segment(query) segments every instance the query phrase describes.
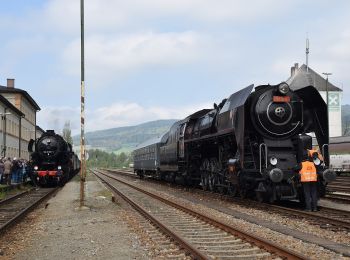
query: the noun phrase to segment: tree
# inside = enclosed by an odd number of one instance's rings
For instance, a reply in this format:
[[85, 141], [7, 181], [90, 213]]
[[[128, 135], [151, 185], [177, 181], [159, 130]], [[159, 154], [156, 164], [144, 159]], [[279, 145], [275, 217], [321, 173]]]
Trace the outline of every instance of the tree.
[[69, 120], [65, 122], [63, 129], [63, 131], [62, 135], [64, 140], [69, 143], [73, 145], [73, 140], [71, 135], [71, 131], [70, 122]]

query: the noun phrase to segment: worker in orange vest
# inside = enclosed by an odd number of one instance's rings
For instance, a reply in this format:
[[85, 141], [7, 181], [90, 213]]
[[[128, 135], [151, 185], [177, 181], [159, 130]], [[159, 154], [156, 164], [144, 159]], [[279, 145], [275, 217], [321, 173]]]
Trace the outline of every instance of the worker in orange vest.
[[301, 164], [301, 168], [299, 172], [300, 176], [300, 180], [302, 184], [304, 193], [305, 201], [306, 211], [317, 211], [317, 200], [318, 202], [317, 190], [318, 186], [317, 185], [317, 172], [316, 167], [311, 156], [305, 156]]

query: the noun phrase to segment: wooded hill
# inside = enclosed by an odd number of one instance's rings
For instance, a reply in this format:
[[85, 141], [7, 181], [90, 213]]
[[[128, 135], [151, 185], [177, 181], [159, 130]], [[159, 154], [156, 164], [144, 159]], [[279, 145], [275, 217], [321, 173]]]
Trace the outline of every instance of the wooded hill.
[[[137, 145], [149, 139], [157, 137], [169, 130], [173, 123], [178, 120], [173, 119], [168, 120], [161, 120], [153, 121], [141, 124], [135, 126], [131, 126], [115, 128], [91, 132], [86, 133], [85, 137], [86, 139], [87, 149], [98, 149], [103, 150], [109, 152], [114, 152], [119, 153], [123, 152], [128, 153], [132, 151]], [[74, 145], [80, 145], [80, 136], [73, 136]]]

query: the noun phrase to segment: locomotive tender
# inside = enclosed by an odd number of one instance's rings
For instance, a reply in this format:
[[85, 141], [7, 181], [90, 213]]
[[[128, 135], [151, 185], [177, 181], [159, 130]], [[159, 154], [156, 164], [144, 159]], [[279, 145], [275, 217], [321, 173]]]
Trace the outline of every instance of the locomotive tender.
[[33, 176], [35, 180], [40, 186], [51, 185], [63, 185], [80, 170], [80, 161], [77, 155], [73, 152], [71, 144], [67, 143], [63, 138], [63, 137], [55, 133], [54, 130], [48, 130], [40, 136], [41, 137], [36, 140], [31, 139], [27, 149], [31, 152], [31, 163]]
[[212, 109], [203, 109], [173, 124], [169, 131], [160, 138], [141, 145], [134, 151], [134, 170], [139, 176], [152, 175], [162, 178], [174, 179], [180, 176], [189, 184], [196, 185], [200, 184], [204, 190], [224, 192], [234, 195], [239, 194], [243, 197], [255, 195], [258, 200], [271, 202], [282, 200], [302, 199], [303, 195], [299, 178], [299, 173], [295, 170], [308, 149], [312, 149], [312, 137], [304, 133], [311, 133], [315, 135], [323, 157], [323, 161], [318, 160], [314, 161], [319, 171], [319, 190], [323, 196], [326, 184], [335, 178], [334, 172], [329, 169], [329, 159], [328, 146], [329, 140], [328, 129], [327, 106], [317, 90], [312, 86], [290, 88], [287, 83], [283, 82], [277, 85], [263, 85], [256, 87], [251, 85], [233, 94]]

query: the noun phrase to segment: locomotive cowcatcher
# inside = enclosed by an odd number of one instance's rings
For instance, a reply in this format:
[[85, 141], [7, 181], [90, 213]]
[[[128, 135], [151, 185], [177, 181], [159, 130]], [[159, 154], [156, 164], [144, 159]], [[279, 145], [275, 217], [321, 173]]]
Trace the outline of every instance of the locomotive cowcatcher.
[[239, 194], [243, 197], [254, 196], [260, 201], [273, 202], [279, 200], [289, 200], [298, 199], [302, 201], [303, 194], [298, 173], [296, 167], [301, 161], [308, 148], [312, 149], [312, 134], [316, 139], [322, 158], [314, 161], [318, 168], [319, 176], [318, 180], [320, 195], [324, 195], [326, 184], [335, 179], [335, 174], [329, 167], [327, 106], [317, 90], [312, 86], [293, 86], [293, 90], [285, 81], [277, 85], [249, 86], [233, 94], [212, 109], [203, 109], [175, 123], [167, 133], [153, 143], [147, 143], [138, 147], [134, 152], [134, 171], [139, 175], [155, 175], [161, 178], [174, 179], [180, 177], [189, 184], [201, 185], [204, 190], [217, 191], [234, 195]]
[[73, 151], [72, 146], [63, 139], [63, 137], [55, 133], [54, 130], [47, 130], [41, 137], [35, 140], [32, 139], [29, 143], [28, 148], [29, 152], [31, 152], [31, 163], [33, 179], [39, 186], [54, 185], [63, 185], [75, 174], [80, 170], [80, 161]]

